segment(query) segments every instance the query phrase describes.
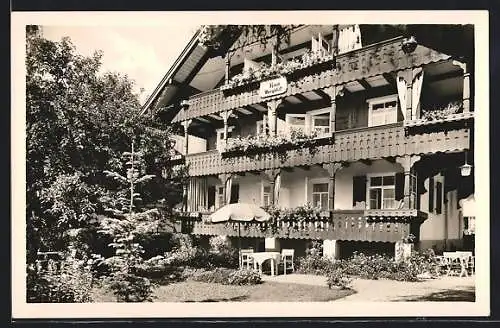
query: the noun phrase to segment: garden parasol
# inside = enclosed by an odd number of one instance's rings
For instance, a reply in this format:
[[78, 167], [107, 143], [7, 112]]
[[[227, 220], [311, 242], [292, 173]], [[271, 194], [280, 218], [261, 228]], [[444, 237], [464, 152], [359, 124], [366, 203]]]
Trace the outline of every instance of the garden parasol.
[[270, 220], [270, 216], [267, 212], [257, 205], [253, 204], [243, 203], [233, 203], [224, 206], [220, 208], [216, 211], [210, 215], [209, 219], [211, 223], [230, 222], [238, 222], [238, 253], [241, 257], [241, 245], [240, 222], [264, 222]]

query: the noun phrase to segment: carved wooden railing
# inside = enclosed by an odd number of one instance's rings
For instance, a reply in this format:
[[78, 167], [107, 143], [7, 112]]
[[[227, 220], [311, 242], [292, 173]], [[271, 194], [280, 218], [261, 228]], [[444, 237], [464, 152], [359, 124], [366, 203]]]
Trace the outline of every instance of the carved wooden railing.
[[223, 159], [220, 153], [216, 150], [186, 156], [186, 162], [189, 166], [189, 176], [198, 176], [237, 172], [257, 171], [274, 168], [292, 167], [343, 161], [354, 161], [366, 159], [376, 159], [417, 154], [430, 154], [438, 152], [457, 152], [470, 148], [470, 128], [462, 128], [457, 130], [430, 132], [422, 134], [406, 135], [403, 123], [399, 122], [394, 124], [376, 127], [354, 129], [336, 132], [333, 143], [325, 145], [317, 146], [315, 152], [311, 154], [308, 149], [286, 150], [286, 156], [268, 152], [252, 156], [237, 156]]
[[332, 212], [331, 217], [314, 221], [304, 222], [281, 221], [273, 228], [270, 223], [211, 223], [198, 219], [184, 218], [183, 232], [201, 235], [219, 235], [261, 238], [270, 237], [300, 239], [312, 239], [321, 240], [328, 239], [339, 240], [362, 241], [396, 242], [409, 234], [411, 230], [411, 225], [420, 225], [427, 217], [426, 213], [415, 210], [386, 210], [382, 211], [364, 210], [337, 210]]
[[[347, 83], [351, 81], [401, 70], [413, 67], [418, 67], [429, 63], [448, 60], [449, 56], [419, 45], [412, 54], [405, 54], [401, 47], [403, 37], [383, 41], [354, 51], [339, 55], [335, 59], [335, 67], [326, 69], [318, 73], [314, 73], [289, 81], [286, 93], [279, 97], [285, 97], [331, 86]], [[263, 102], [270, 99], [262, 99], [259, 94], [258, 86], [253, 88], [243, 89], [240, 93], [233, 95], [224, 95], [223, 91], [217, 89], [190, 97], [188, 101], [189, 109], [180, 113], [174, 118], [173, 123], [188, 119], [216, 113], [227, 110]]]

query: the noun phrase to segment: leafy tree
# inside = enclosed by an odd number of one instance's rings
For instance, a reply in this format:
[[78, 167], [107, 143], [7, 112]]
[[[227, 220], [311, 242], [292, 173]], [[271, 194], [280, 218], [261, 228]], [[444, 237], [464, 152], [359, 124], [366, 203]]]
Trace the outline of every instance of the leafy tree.
[[98, 200], [104, 188], [111, 189], [119, 187], [106, 179], [103, 170], [119, 170], [121, 154], [129, 148], [133, 140], [144, 153], [145, 167], [157, 176], [142, 187], [144, 203], [155, 203], [163, 198], [167, 210], [180, 201], [181, 188], [182, 178], [176, 178], [177, 173], [169, 165], [169, 129], [149, 115], [139, 115], [140, 104], [134, 91], [134, 83], [125, 75], [101, 71], [101, 51], [87, 57], [80, 55], [68, 37], [56, 42], [45, 39], [41, 28], [27, 25], [26, 32], [27, 41], [26, 52], [26, 106], [27, 220], [27, 240], [28, 262], [33, 262], [39, 249], [62, 250], [66, 244], [64, 237], [66, 229], [90, 228], [98, 215], [104, 211]]

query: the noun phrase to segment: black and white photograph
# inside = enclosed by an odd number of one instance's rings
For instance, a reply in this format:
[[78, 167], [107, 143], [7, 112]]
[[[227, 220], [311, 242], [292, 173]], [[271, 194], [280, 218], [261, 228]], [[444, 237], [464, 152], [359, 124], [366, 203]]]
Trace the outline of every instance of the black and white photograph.
[[73, 13], [12, 13], [13, 85], [13, 164], [20, 169], [13, 173], [13, 269], [13, 315], [21, 318], [147, 316], [155, 317], [362, 316], [477, 316], [489, 314], [488, 19], [487, 12], [347, 12], [241, 12]]

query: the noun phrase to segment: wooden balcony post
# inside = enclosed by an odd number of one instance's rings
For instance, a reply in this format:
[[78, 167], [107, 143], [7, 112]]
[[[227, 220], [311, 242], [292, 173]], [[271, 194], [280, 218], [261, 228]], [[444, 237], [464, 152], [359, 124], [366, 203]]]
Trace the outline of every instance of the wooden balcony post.
[[412, 91], [413, 69], [407, 69], [405, 70], [399, 71], [397, 75], [398, 93], [402, 112], [403, 112], [405, 117], [405, 121], [410, 121], [413, 119], [412, 114]]
[[273, 99], [275, 100], [268, 101], [267, 104], [268, 110], [269, 130], [270, 135], [275, 136], [277, 132], [277, 109], [280, 104], [281, 104], [282, 100], [283, 99]]
[[223, 174], [219, 174], [218, 177], [222, 184], [223, 188], [223, 204], [219, 204], [222, 205], [222, 206], [227, 204], [228, 202], [226, 201], [227, 197], [227, 193], [229, 192], [230, 194], [231, 190], [228, 191], [227, 189], [227, 184], [228, 180], [232, 178], [232, 174], [226, 173]]
[[463, 112], [465, 113], [470, 111], [470, 74], [467, 70], [466, 64], [456, 60], [455, 59], [452, 63], [455, 65], [460, 67], [463, 71]]
[[228, 133], [228, 120], [232, 113], [232, 110], [228, 110], [226, 111], [225, 111], [220, 114], [223, 119], [224, 125], [224, 144], [227, 145]]
[[323, 168], [328, 171], [329, 175], [328, 194], [328, 206], [330, 211], [334, 211], [335, 201], [335, 178], [337, 171], [338, 171], [344, 166], [343, 163], [339, 162], [331, 162], [333, 163], [329, 163], [323, 164]]
[[263, 174], [269, 182], [271, 191], [270, 194], [270, 203], [273, 205], [277, 205], [279, 199], [278, 198], [276, 194], [277, 194], [277, 190], [274, 189], [277, 188], [281, 188], [275, 184], [277, 179], [281, 172], [281, 169], [269, 169], [263, 171]]
[[330, 132], [332, 136], [333, 136], [335, 132], [336, 112], [336, 100], [337, 96], [343, 96], [344, 92], [344, 86], [342, 85], [335, 85], [323, 89], [323, 90], [330, 98]]
[[421, 157], [418, 155], [407, 155], [396, 158], [396, 162], [403, 166], [404, 172], [404, 204], [403, 208], [408, 209], [414, 209], [416, 204], [415, 200], [412, 197], [412, 193], [411, 191], [413, 187], [413, 183], [410, 178], [412, 169], [415, 163], [419, 161]]
[[228, 52], [225, 57], [225, 84], [228, 84], [230, 76], [230, 63], [231, 61], [230, 52]]
[[184, 129], [184, 149], [185, 155], [188, 155], [188, 129], [191, 123], [192, 123], [192, 119], [189, 119], [182, 122], [182, 125]]

